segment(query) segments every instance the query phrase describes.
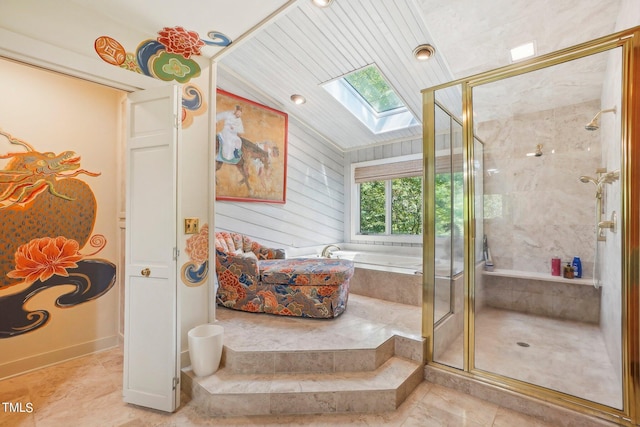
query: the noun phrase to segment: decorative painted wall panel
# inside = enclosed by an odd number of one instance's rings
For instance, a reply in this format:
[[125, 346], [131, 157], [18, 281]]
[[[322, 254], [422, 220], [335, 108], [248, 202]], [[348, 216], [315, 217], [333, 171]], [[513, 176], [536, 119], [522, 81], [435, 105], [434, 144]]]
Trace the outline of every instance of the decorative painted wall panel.
[[8, 61], [0, 60], [0, 86], [3, 96], [0, 100], [0, 201], [0, 342], [0, 378], [112, 346], [117, 344], [119, 283], [116, 278], [117, 254], [117, 198], [116, 155], [120, 140], [119, 116], [124, 94], [114, 89]]
[[92, 257], [100, 252], [107, 243], [105, 236], [93, 233], [97, 208], [97, 203], [91, 187], [78, 177], [83, 176], [96, 177], [101, 174], [79, 168], [81, 159], [74, 151], [65, 151], [59, 154], [38, 151], [32, 145], [0, 130], [0, 134], [9, 144], [12, 149], [0, 158], [10, 160], [0, 172], [0, 212], [2, 216], [0, 239], [0, 290], [17, 289], [15, 293], [8, 292], [0, 295], [0, 338], [8, 338], [30, 332], [47, 324], [51, 315], [49, 311], [32, 307], [29, 301], [42, 291], [61, 285], [72, 285], [73, 289], [62, 293], [54, 302], [57, 307], [67, 308], [98, 298], [109, 290], [115, 283], [116, 266], [111, 261]]

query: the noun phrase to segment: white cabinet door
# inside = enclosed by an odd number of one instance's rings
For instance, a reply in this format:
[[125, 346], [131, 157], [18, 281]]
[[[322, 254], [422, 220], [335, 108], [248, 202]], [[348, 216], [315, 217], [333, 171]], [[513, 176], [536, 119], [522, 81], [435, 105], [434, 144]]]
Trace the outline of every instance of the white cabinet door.
[[176, 262], [177, 224], [177, 151], [180, 129], [178, 117], [181, 93], [177, 85], [131, 93], [128, 98], [127, 121], [126, 258], [123, 396], [125, 402], [171, 412], [179, 406], [179, 348], [177, 310], [177, 271]]

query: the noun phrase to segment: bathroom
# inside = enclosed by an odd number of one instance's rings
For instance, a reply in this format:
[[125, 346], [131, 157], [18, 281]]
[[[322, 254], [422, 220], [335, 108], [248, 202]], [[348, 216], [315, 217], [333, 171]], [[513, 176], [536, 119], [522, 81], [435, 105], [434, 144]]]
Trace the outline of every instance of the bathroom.
[[[533, 395], [545, 394], [567, 401], [608, 406], [614, 411], [624, 409], [623, 332], [624, 322], [622, 260], [623, 237], [620, 230], [622, 205], [621, 158], [623, 87], [622, 49], [618, 47], [608, 50], [569, 55], [552, 65], [523, 67], [508, 74], [480, 76], [468, 87], [463, 83], [435, 89], [434, 108], [435, 173], [439, 174], [438, 157], [473, 156], [471, 175], [466, 183], [474, 192], [464, 207], [464, 219], [474, 217], [468, 240], [475, 264], [467, 260], [470, 319], [467, 329], [461, 318], [446, 327], [433, 321], [434, 333], [433, 361], [446, 367], [476, 372], [526, 390]], [[463, 150], [463, 112], [473, 114], [473, 144]], [[563, 267], [571, 271], [570, 278], [552, 274], [552, 259], [559, 258]], [[586, 84], [596, 78], [603, 83], [596, 92], [587, 90]], [[451, 160], [448, 172], [463, 172], [463, 166]], [[463, 307], [464, 293], [460, 285], [454, 301]], [[571, 267], [574, 257], [580, 257], [581, 271]], [[542, 102], [544, 108], [532, 108], [532, 98]], [[472, 99], [472, 112], [465, 109], [464, 101]], [[425, 91], [427, 100], [434, 92]]]

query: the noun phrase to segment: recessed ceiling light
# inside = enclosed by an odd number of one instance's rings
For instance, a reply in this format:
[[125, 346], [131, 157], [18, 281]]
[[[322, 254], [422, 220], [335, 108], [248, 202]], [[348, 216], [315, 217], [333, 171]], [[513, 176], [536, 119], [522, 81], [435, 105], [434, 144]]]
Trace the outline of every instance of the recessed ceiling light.
[[312, 0], [312, 3], [318, 7], [322, 7], [321, 8], [329, 6], [333, 1], [334, 0]]
[[435, 48], [429, 44], [424, 44], [417, 46], [413, 51], [414, 57], [419, 60], [421, 61], [425, 61], [432, 57], [435, 53]]
[[306, 100], [303, 95], [295, 94], [293, 95], [291, 95], [290, 99], [297, 105], [303, 104], [307, 101]]
[[535, 43], [532, 41], [519, 46], [515, 47], [510, 50], [511, 56], [511, 61], [514, 62], [528, 58], [534, 56], [536, 52]]

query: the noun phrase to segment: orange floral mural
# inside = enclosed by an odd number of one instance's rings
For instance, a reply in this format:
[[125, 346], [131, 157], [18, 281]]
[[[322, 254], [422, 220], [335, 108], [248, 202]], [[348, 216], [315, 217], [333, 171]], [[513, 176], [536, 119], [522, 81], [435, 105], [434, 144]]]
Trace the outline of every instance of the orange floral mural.
[[197, 32], [193, 31], [188, 31], [178, 25], [177, 27], [164, 27], [159, 33], [158, 42], [164, 45], [167, 52], [182, 55], [185, 59], [189, 59], [193, 55], [201, 55], [201, 48], [206, 45], [200, 38]]
[[19, 247], [15, 254], [15, 269], [7, 273], [8, 277], [16, 279], [22, 279], [27, 283], [32, 283], [37, 280], [44, 282], [54, 275], [69, 277], [67, 269], [72, 268], [78, 268], [77, 262], [84, 257], [78, 253], [79, 245], [77, 241], [60, 236], [56, 238], [45, 237], [31, 240], [30, 242]]
[[[72, 151], [64, 151], [59, 154], [38, 151], [30, 144], [0, 130], [0, 143], [9, 143], [12, 150], [0, 154], [0, 159], [8, 160], [0, 170], [0, 213], [2, 215], [0, 241], [0, 339], [7, 338], [31, 332], [46, 325], [52, 314], [47, 310], [36, 307], [30, 301], [41, 291], [63, 285], [66, 292], [56, 298], [55, 305], [60, 308], [69, 308], [96, 299], [108, 292], [115, 285], [116, 265], [105, 259], [87, 258], [96, 254], [106, 246], [106, 240], [102, 234], [92, 235], [97, 213], [97, 202], [90, 185], [77, 178], [81, 175], [96, 177], [101, 175], [80, 168], [81, 157]], [[85, 246], [95, 249], [90, 255], [79, 252]], [[69, 285], [73, 287], [72, 291], [66, 290]]]
[[201, 286], [208, 277], [209, 238], [209, 227], [205, 223], [201, 228], [199, 233], [194, 235], [187, 239], [185, 251], [191, 260], [183, 265], [181, 271], [181, 278], [184, 284], [191, 287]]
[[191, 57], [202, 55], [201, 49], [206, 46], [226, 46], [231, 43], [230, 39], [220, 32], [212, 31], [208, 33], [209, 39], [202, 39], [197, 32], [187, 30], [179, 25], [175, 27], [165, 27], [158, 32], [158, 36], [155, 40], [151, 39], [145, 40], [139, 44], [134, 52], [127, 52], [124, 46], [115, 39], [109, 36], [101, 36], [94, 40], [94, 49], [100, 58], [109, 64], [165, 81], [176, 81], [183, 84], [182, 123], [183, 130], [193, 123], [194, 117], [204, 114], [207, 109], [206, 99], [201, 90], [194, 84], [188, 82], [201, 75], [200, 65]]

